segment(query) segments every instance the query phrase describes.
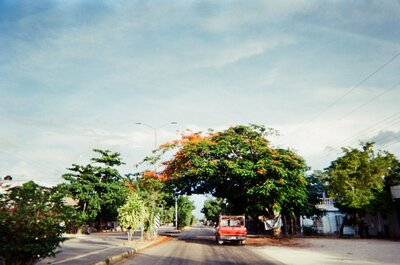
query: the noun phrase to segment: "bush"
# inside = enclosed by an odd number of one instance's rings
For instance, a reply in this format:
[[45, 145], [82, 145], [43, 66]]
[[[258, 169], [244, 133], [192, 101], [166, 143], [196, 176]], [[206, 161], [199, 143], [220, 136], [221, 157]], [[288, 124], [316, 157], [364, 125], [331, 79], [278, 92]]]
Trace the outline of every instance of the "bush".
[[67, 207], [62, 203], [62, 196], [38, 185], [31, 181], [20, 187], [11, 188], [8, 193], [0, 196], [0, 256], [3, 261], [7, 265], [27, 264], [28, 265], [36, 263], [39, 260], [48, 256], [54, 256], [59, 245], [64, 239], [62, 235], [64, 228], [65, 211]]

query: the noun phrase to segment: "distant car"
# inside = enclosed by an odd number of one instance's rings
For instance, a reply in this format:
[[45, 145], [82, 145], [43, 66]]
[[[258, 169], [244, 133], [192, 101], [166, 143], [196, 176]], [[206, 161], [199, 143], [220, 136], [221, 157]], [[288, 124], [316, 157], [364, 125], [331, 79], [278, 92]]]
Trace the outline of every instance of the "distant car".
[[246, 240], [247, 236], [247, 230], [245, 226], [245, 217], [241, 215], [240, 216], [220, 215], [218, 223], [216, 229], [215, 235], [216, 239], [216, 243], [220, 245], [226, 242], [236, 242], [240, 244], [244, 244]]

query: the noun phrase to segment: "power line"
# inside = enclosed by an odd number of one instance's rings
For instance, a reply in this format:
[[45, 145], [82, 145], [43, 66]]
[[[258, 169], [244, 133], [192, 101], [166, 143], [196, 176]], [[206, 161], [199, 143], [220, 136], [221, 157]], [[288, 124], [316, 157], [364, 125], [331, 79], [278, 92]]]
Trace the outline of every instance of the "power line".
[[377, 99], [393, 89], [400, 85], [400, 82], [395, 85], [387, 89], [381, 93], [374, 97], [368, 101], [362, 104], [351, 111], [336, 121], [340, 121], [342, 120], [346, 117], [350, 115], [360, 109], [364, 107]]
[[[382, 129], [396, 124], [400, 122], [400, 112], [398, 112], [376, 123], [371, 126], [364, 129], [341, 141], [333, 145], [343, 145], [344, 143], [351, 142], [356, 139], [366, 135], [376, 130]], [[331, 151], [326, 151], [329, 152], [333, 152]]]
[[[380, 149], [386, 148], [395, 144], [396, 144], [400, 143], [400, 135], [387, 135], [386, 137], [382, 137], [382, 138], [378, 140], [380, 141], [375, 143], [380, 146]], [[376, 128], [363, 133], [360, 135], [365, 135], [377, 129], [380, 130], [390, 127], [394, 125], [400, 124], [400, 117], [397, 117], [397, 118], [393, 120], [388, 124], [384, 127]], [[333, 153], [339, 153], [339, 150], [335, 149], [332, 149], [323, 151], [325, 154], [320, 158], [326, 158], [330, 157]], [[381, 145], [378, 143], [382, 141], [387, 143]], [[354, 136], [353, 138], [349, 138], [347, 139], [353, 140], [357, 139]], [[337, 142], [336, 146], [342, 144], [338, 143]], [[352, 141], [346, 140], [350, 143]], [[346, 142], [347, 141], [343, 141], [342, 143]]]
[[[376, 131], [385, 129], [391, 126], [398, 124], [400, 121], [400, 117], [396, 117], [399, 115], [396, 115], [395, 118], [392, 119], [388, 121], [381, 123], [383, 122], [374, 125], [362, 131], [360, 131], [357, 135], [346, 141], [348, 142], [355, 139], [356, 138], [360, 138], [365, 136]], [[344, 142], [346, 142], [345, 140]]]
[[382, 148], [386, 148], [395, 144], [399, 144], [400, 143], [399, 139], [400, 141], [400, 137], [398, 136], [392, 136], [390, 140], [396, 140], [392, 142], [389, 142], [383, 145]]
[[313, 118], [306, 123], [308, 124], [315, 120], [323, 114], [327, 112], [328, 110], [334, 106], [344, 98], [369, 79], [389, 64], [399, 56], [400, 56], [400, 52], [393, 56], [387, 61], [377, 69], [368, 75], [364, 78], [358, 83], [340, 97], [337, 99], [332, 103], [324, 110], [320, 112]]

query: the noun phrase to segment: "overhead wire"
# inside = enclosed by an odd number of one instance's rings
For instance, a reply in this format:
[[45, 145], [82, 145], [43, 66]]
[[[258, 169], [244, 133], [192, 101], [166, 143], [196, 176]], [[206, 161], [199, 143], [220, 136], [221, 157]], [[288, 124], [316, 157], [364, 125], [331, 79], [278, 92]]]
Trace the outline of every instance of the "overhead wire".
[[[342, 146], [346, 144], [346, 143], [350, 143], [354, 141], [370, 134], [374, 132], [388, 128], [394, 125], [396, 125], [400, 123], [400, 112], [398, 112], [374, 124], [343, 140], [334, 144], [334, 146]], [[328, 150], [324, 152], [327, 153], [331, 153], [335, 150]]]
[[374, 101], [377, 100], [377, 99], [400, 85], [400, 82], [396, 84], [385, 90], [381, 93], [372, 98], [366, 102], [357, 107], [343, 116], [339, 119], [336, 121], [340, 121], [362, 108]]
[[[400, 56], [400, 52], [398, 52], [378, 68], [374, 71], [368, 75], [355, 85], [349, 90], [340, 97], [338, 98], [322, 111], [320, 112], [313, 118], [306, 123], [307, 124], [315, 120], [334, 106], [344, 98], [380, 71], [386, 66], [396, 59], [396, 58]], [[337, 145], [343, 142], [353, 141], [356, 137], [360, 137], [368, 134], [373, 131], [377, 129], [381, 129], [381, 125], [388, 127], [394, 124], [385, 125], [385, 123], [393, 123], [397, 124], [396, 120], [400, 118], [400, 111], [371, 126], [365, 129], [360, 131], [356, 134], [338, 143]], [[339, 119], [337, 120], [339, 121], [350, 115], [369, 104], [377, 99], [400, 85], [400, 82], [395, 85], [390, 87], [381, 93], [375, 96], [366, 102], [357, 107]], [[328, 154], [333, 152], [337, 150], [332, 149], [330, 150], [326, 150], [325, 153]]]
[[396, 141], [390, 142], [383, 145], [382, 148], [386, 148], [391, 146], [395, 144], [399, 144], [400, 142], [400, 136], [392, 136], [392, 140], [398, 140]]
[[396, 59], [396, 58], [400, 56], [400, 52], [399, 52], [393, 56], [382, 65], [374, 71], [368, 75], [342, 95], [329, 105], [322, 111], [320, 112], [313, 118], [306, 123], [307, 124], [315, 120], [334, 106], [353, 91], [364, 83], [369, 79], [380, 71], [386, 66]]

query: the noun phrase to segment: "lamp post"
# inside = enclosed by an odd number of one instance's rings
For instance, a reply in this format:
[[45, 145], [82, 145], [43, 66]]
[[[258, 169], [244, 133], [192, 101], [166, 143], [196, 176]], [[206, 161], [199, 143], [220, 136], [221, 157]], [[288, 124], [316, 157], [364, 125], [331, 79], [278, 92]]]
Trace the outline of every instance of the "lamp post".
[[[173, 122], [166, 123], [160, 126], [156, 127], [150, 125], [146, 123], [141, 122], [137, 122], [134, 124], [139, 125], [143, 125], [149, 128], [154, 130], [154, 150], [158, 149], [157, 148], [157, 131], [162, 128], [168, 125], [175, 125], [178, 123], [171, 121]], [[155, 168], [155, 173], [157, 170], [157, 166], [155, 162], [154, 166]]]
[[170, 122], [157, 127], [152, 126], [146, 123], [140, 122], [136, 122], [136, 125], [143, 125], [149, 128], [154, 130], [154, 150], [158, 149], [157, 148], [157, 131], [162, 128], [168, 125], [175, 125], [178, 123], [176, 122]]
[[178, 196], [179, 195], [175, 194], [175, 227], [177, 231], [178, 229], [178, 201], [177, 203]]
[[[154, 150], [158, 149], [157, 148], [157, 133], [158, 129], [160, 129], [168, 125], [175, 125], [178, 123], [173, 121], [172, 122], [166, 123], [160, 126], [156, 127], [150, 125], [146, 123], [141, 122], [137, 122], [134, 124], [139, 125], [143, 125], [149, 128], [154, 130]], [[177, 196], [175, 196], [175, 224], [177, 230]], [[157, 166], [155, 162], [155, 172], [157, 172]]]

